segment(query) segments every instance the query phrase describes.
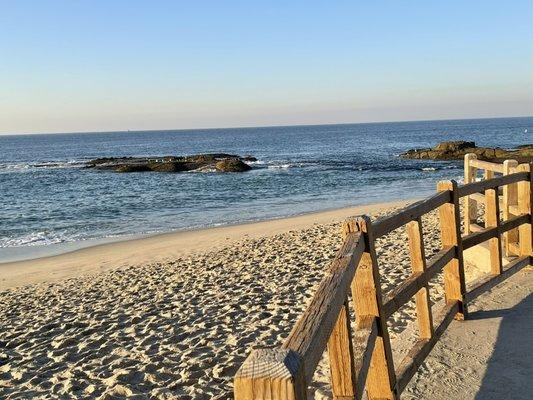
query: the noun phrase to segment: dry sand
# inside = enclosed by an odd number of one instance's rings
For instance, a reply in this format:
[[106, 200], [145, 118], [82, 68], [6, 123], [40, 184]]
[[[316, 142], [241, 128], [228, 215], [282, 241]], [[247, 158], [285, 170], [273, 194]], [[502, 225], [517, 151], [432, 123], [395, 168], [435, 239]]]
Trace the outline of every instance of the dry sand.
[[[232, 398], [232, 376], [253, 345], [278, 345], [285, 337], [313, 294], [315, 287], [340, 244], [340, 221], [351, 214], [389, 212], [390, 205], [347, 209], [275, 221], [183, 233], [176, 233], [130, 242], [106, 245], [44, 260], [0, 266], [4, 280], [0, 300], [0, 398], [100, 398], [223, 399]], [[431, 369], [425, 365], [407, 392], [415, 398], [433, 398], [455, 379], [453, 374], [471, 373], [464, 369], [462, 354], [441, 350]], [[397, 230], [377, 245], [385, 294], [410, 274], [405, 232]], [[394, 347], [400, 348], [397, 358], [416, 336], [410, 333], [414, 312], [412, 304], [407, 304], [389, 322]], [[423, 219], [426, 236], [426, 255], [430, 258], [440, 247], [436, 216], [431, 213]], [[329, 396], [327, 360], [326, 356], [319, 366], [310, 394], [317, 398]], [[443, 296], [441, 281], [438, 277], [432, 284], [432, 300], [439, 303]], [[522, 292], [509, 290], [507, 296], [517, 303]], [[430, 379], [436, 372], [443, 374], [442, 383]], [[25, 281], [33, 285], [15, 288]], [[485, 361], [490, 348], [479, 359]], [[469, 268], [469, 276], [478, 272]]]

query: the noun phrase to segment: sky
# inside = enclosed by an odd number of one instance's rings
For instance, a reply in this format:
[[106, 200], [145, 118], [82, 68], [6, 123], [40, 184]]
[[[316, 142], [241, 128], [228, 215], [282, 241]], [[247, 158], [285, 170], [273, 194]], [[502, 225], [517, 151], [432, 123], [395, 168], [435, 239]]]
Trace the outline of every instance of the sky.
[[246, 1], [106, 1], [0, 0], [0, 134], [168, 129], [444, 119], [533, 115], [533, 1]]

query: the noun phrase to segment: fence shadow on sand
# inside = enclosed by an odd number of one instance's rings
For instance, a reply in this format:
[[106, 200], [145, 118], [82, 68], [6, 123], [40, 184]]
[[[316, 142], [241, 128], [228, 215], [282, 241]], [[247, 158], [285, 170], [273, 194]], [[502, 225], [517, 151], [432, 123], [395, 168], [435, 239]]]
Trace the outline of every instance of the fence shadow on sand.
[[488, 362], [488, 366], [479, 391], [476, 396], [475, 400], [487, 400], [508, 398], [519, 399], [530, 399], [533, 392], [533, 296], [532, 293], [514, 307], [505, 309], [473, 312], [469, 315], [470, 320], [492, 318], [502, 318], [494, 350]]

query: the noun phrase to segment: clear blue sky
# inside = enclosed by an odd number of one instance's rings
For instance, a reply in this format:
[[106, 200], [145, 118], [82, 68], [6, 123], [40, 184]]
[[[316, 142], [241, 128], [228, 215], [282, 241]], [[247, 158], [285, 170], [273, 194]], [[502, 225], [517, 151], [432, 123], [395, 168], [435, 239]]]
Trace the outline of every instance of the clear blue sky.
[[158, 129], [430, 119], [533, 115], [533, 2], [529, 1], [193, 1], [46, 1], [0, 0], [0, 133], [12, 133]]

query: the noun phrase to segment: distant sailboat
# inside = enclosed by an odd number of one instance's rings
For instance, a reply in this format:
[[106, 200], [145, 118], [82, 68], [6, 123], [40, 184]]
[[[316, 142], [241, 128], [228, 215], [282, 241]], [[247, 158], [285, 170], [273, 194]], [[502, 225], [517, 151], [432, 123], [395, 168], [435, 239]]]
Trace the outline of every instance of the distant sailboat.
[[525, 128], [524, 133], [528, 133], [528, 129], [526, 129]]

